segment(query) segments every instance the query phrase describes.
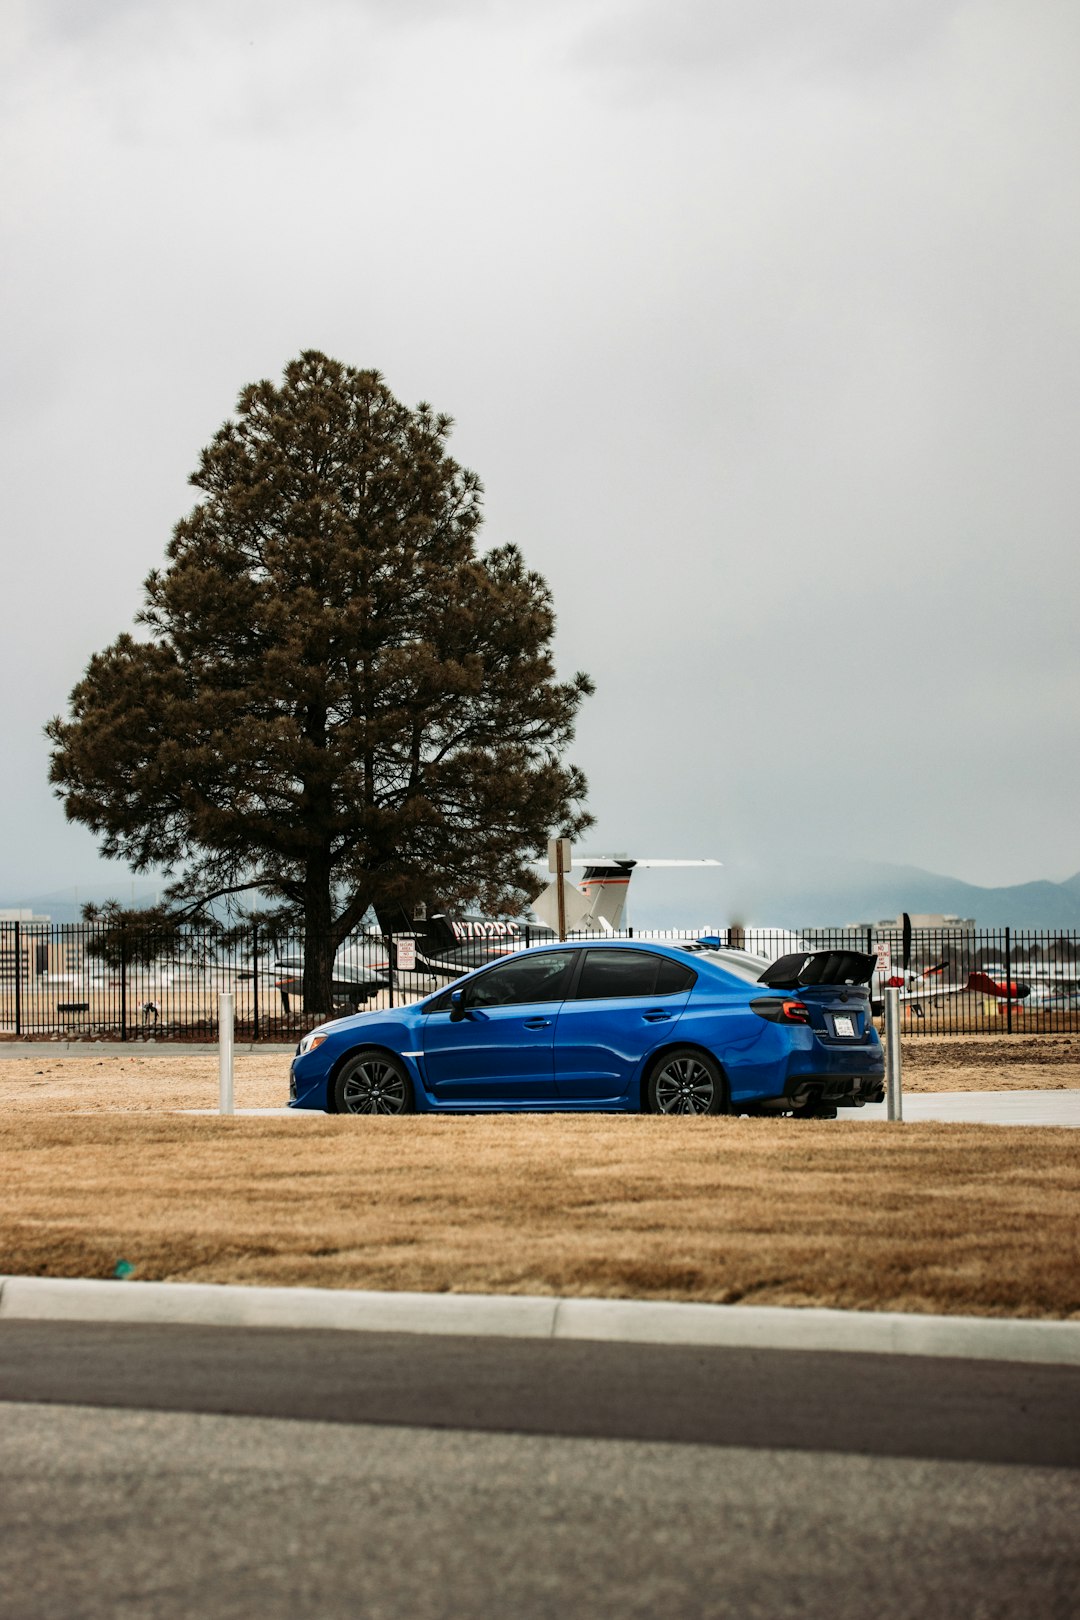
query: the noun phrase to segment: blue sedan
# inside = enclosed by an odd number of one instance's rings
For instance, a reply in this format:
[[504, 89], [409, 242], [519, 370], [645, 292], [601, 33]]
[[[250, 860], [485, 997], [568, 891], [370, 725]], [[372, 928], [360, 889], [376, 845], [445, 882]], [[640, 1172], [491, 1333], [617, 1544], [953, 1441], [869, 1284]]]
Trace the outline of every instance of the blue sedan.
[[835, 1117], [837, 1108], [882, 1100], [884, 1056], [872, 1021], [868, 990], [875, 959], [857, 952], [796, 953], [768, 966], [740, 953], [629, 941], [571, 942], [525, 950], [488, 965], [416, 1004], [354, 1015], [321, 1025], [302, 1039], [291, 1069], [290, 1107], [356, 1114], [511, 1111], [645, 1111], [663, 1114], [784, 1113], [804, 1117]]

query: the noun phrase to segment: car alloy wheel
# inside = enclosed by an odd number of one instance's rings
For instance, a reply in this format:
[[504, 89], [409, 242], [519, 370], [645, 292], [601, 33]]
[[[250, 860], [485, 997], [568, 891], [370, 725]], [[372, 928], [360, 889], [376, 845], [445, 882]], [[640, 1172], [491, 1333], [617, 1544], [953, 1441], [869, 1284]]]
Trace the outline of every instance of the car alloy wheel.
[[335, 1082], [335, 1099], [338, 1112], [352, 1114], [401, 1114], [413, 1112], [415, 1104], [411, 1082], [397, 1061], [387, 1054], [371, 1051], [357, 1054], [344, 1065]]
[[648, 1097], [650, 1111], [667, 1115], [702, 1115], [720, 1112], [723, 1106], [723, 1083], [717, 1066], [702, 1053], [689, 1050], [671, 1052], [654, 1070], [649, 1080]]

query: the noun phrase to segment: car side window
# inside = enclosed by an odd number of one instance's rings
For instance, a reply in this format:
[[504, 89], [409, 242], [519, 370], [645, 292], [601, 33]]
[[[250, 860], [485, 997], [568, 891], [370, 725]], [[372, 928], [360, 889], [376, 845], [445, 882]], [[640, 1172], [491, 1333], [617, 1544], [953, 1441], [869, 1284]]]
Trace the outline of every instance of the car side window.
[[589, 949], [586, 954], [574, 999], [591, 999], [663, 995], [688, 990], [696, 978], [694, 972], [672, 959], [637, 950]]
[[569, 979], [574, 954], [569, 951], [554, 951], [516, 957], [479, 976], [467, 986], [467, 1002], [472, 1007], [502, 1006], [563, 1000]]
[[696, 981], [697, 975], [694, 970], [670, 958], [660, 958], [656, 986], [656, 994], [660, 995], [687, 992]]

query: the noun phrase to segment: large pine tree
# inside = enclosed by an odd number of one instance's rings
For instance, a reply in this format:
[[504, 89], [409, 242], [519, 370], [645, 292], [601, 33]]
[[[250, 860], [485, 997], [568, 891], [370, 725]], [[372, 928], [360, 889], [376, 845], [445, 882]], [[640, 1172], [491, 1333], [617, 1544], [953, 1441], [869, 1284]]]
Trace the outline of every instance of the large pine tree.
[[552, 653], [554, 618], [550, 590], [511, 544], [478, 554], [482, 485], [446, 454], [450, 418], [398, 402], [379, 377], [308, 351], [287, 366], [281, 388], [265, 380], [243, 389], [235, 418], [217, 431], [190, 480], [203, 497], [172, 534], [166, 567], [147, 576], [139, 639], [125, 633], [92, 660], [70, 698], [70, 717], [50, 721], [51, 778], [70, 818], [92, 828], [105, 855], [173, 873], [175, 904], [191, 904], [254, 888], [293, 909], [305, 936], [304, 998], [309, 1012], [329, 1009], [334, 951], [372, 905], [389, 908], [437, 892], [446, 901], [472, 899], [505, 911], [521, 903], [531, 880], [525, 864], [554, 828], [574, 833], [587, 825], [582, 774], [562, 761], [589, 678], [556, 681]]

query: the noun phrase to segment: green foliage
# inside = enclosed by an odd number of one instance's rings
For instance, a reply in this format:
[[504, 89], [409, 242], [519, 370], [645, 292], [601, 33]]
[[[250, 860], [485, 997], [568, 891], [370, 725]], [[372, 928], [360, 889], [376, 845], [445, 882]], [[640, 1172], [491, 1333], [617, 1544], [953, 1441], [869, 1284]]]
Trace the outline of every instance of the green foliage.
[[574, 835], [588, 825], [581, 772], [561, 761], [590, 678], [556, 679], [551, 646], [555, 622], [549, 588], [510, 544], [479, 555], [480, 481], [446, 455], [450, 418], [397, 402], [379, 377], [308, 351], [287, 366], [280, 389], [265, 380], [243, 389], [236, 417], [217, 432], [190, 480], [204, 497], [173, 532], [167, 566], [146, 578], [141, 640], [125, 633], [94, 658], [70, 698], [70, 718], [54, 718], [45, 730], [54, 745], [50, 775], [68, 816], [97, 833], [103, 854], [174, 874], [173, 904], [257, 888], [305, 927], [305, 1004], [327, 1008], [333, 951], [371, 906], [406, 904], [435, 893], [445, 904], [474, 899], [497, 911], [517, 908], [533, 882], [526, 864], [555, 829]]
[[117, 901], [111, 900], [100, 905], [89, 903], [82, 907], [82, 918], [95, 926], [85, 936], [85, 955], [102, 961], [115, 970], [123, 966], [150, 965], [175, 946], [180, 925], [175, 914], [167, 908], [124, 909]]

